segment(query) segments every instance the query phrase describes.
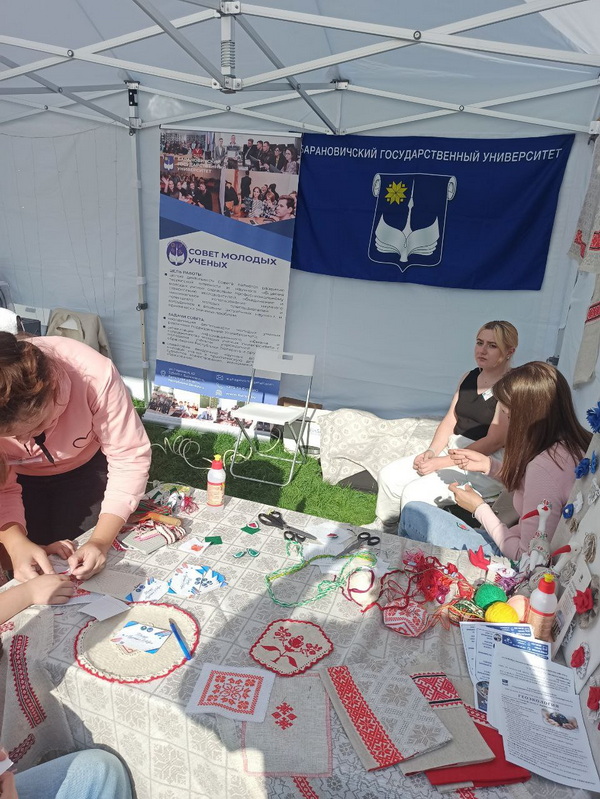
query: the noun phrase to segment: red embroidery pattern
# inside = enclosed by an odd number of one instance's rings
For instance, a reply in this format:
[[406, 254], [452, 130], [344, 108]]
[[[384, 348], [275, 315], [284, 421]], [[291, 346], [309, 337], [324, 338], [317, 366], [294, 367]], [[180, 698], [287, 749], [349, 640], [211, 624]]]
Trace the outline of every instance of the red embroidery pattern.
[[320, 627], [312, 622], [287, 619], [279, 619], [269, 624], [263, 633], [250, 649], [250, 656], [262, 666], [282, 676], [292, 676], [302, 673], [329, 654], [333, 649], [333, 644]]
[[288, 704], [284, 702], [275, 709], [277, 710], [271, 714], [275, 720], [275, 723], [283, 730], [285, 730], [292, 726], [294, 721], [297, 717], [293, 712], [293, 708]]
[[585, 323], [588, 323], [597, 319], [600, 315], [600, 303], [595, 303], [589, 307], [586, 317]]
[[28, 637], [23, 635], [15, 635], [11, 641], [9, 661], [13, 672], [15, 689], [19, 704], [31, 728], [36, 726], [46, 719], [46, 714], [36, 695], [29, 678], [26, 657], [26, 652], [28, 644]]
[[594, 231], [590, 242], [589, 249], [592, 250], [600, 250], [600, 231]]
[[251, 716], [255, 711], [264, 679], [262, 676], [244, 675], [222, 671], [212, 670], [198, 702], [198, 706], [215, 706], [241, 713]]
[[423, 673], [410, 676], [425, 699], [433, 706], [460, 706], [462, 702], [454, 686], [444, 673]]
[[487, 721], [487, 715], [483, 712], [472, 706], [465, 703], [465, 707], [470, 717], [474, 722], [478, 724], [482, 724], [486, 726], [490, 726]]
[[295, 776], [297, 777], [293, 777], [293, 781], [300, 793], [303, 799], [319, 799], [318, 794], [313, 790], [308, 781], [305, 777], [299, 777]]
[[457, 795], [462, 799], [477, 799], [477, 796], [474, 790], [470, 788], [461, 788], [456, 791]]
[[408, 605], [401, 607], [392, 605], [388, 606], [383, 609], [383, 623], [401, 635], [412, 637], [417, 637], [421, 634], [433, 623], [434, 619], [432, 615], [421, 605], [409, 600]]
[[20, 744], [8, 753], [9, 758], [15, 763], [19, 762], [34, 744], [35, 742], [35, 737], [33, 733], [30, 733]]
[[574, 239], [574, 244], [578, 245], [580, 249], [580, 256], [582, 260], [585, 256], [586, 245], [582, 237], [582, 229], [578, 229]]
[[13, 631], [14, 629], [14, 624], [12, 621], [8, 621], [0, 625], [0, 634], [7, 632]]
[[332, 683], [352, 723], [369, 752], [378, 764], [378, 768], [394, 765], [405, 759], [393, 743], [362, 695], [346, 666], [331, 667], [327, 670]]

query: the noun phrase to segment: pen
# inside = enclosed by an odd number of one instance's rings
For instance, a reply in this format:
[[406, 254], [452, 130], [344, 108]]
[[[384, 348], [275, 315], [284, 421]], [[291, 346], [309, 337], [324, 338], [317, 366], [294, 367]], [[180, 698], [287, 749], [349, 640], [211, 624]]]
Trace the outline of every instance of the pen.
[[169, 619], [169, 624], [170, 628], [176, 639], [184, 655], [186, 660], [191, 660], [191, 655], [189, 650], [176, 624], [173, 620]]

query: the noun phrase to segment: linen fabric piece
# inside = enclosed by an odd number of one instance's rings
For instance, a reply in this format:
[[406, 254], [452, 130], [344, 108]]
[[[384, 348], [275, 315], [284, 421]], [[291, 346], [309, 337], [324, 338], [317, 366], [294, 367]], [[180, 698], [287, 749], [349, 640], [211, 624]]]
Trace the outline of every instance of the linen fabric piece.
[[276, 677], [263, 724], [242, 724], [242, 742], [244, 769], [248, 774], [274, 777], [292, 776], [326, 777], [332, 774], [332, 755], [330, 703], [319, 674], [313, 673], [290, 680]]
[[262, 666], [282, 676], [291, 676], [302, 673], [333, 651], [333, 644], [320, 627], [310, 621], [297, 621], [289, 619], [281, 619], [270, 623], [263, 633], [250, 650], [251, 657]]
[[502, 738], [499, 732], [487, 724], [485, 715], [479, 711], [467, 705], [466, 709], [473, 720], [479, 732], [493, 752], [494, 756], [493, 762], [468, 765], [458, 765], [453, 767], [441, 768], [425, 772], [429, 782], [443, 791], [446, 785], [450, 791], [462, 788], [490, 787], [515, 784], [526, 781], [532, 776], [529, 771], [506, 760]]
[[168, 630], [170, 618], [175, 621], [191, 654], [196, 650], [200, 637], [199, 625], [190, 613], [173, 605], [148, 602], [137, 602], [128, 611], [101, 621], [91, 620], [80, 630], [75, 642], [76, 663], [83, 669], [93, 675], [109, 682], [128, 683], [148, 682], [168, 675], [187, 662], [174, 635], [170, 636], [156, 653], [135, 651], [111, 641], [128, 622], [137, 622], [156, 628]]
[[93, 593], [106, 594], [122, 600], [138, 586], [142, 582], [144, 582], [147, 576], [146, 574], [135, 574], [130, 571], [126, 572], [108, 569], [104, 569], [103, 571], [93, 576], [81, 584], [82, 588]]
[[275, 678], [273, 674], [263, 669], [229, 667], [231, 666], [205, 663], [193, 691], [185, 712], [192, 715], [207, 713], [221, 715], [229, 719], [258, 722], [264, 721], [270, 696]]
[[467, 711], [453, 684], [443, 672], [419, 672], [410, 675], [415, 684], [436, 714], [452, 735], [452, 740], [442, 747], [431, 752], [418, 755], [399, 765], [405, 775], [437, 768], [462, 764], [486, 763], [494, 759], [494, 753], [486, 743]]
[[323, 673], [323, 680], [329, 696], [346, 732], [365, 768], [369, 771], [397, 764], [415, 755], [435, 749], [450, 741], [452, 736], [430, 707], [411, 678], [394, 665], [381, 663], [331, 667]]

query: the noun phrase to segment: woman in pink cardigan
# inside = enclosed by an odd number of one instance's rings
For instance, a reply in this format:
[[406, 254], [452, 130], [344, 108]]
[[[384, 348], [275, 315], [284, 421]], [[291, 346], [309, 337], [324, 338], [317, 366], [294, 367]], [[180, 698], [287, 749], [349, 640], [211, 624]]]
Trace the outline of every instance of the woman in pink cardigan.
[[501, 522], [492, 509], [471, 486], [460, 487], [455, 483], [450, 486], [459, 505], [472, 513], [483, 529], [469, 528], [453, 515], [425, 503], [415, 502], [406, 505], [400, 520], [400, 534], [412, 539], [454, 549], [468, 548], [474, 550], [481, 546], [486, 554], [503, 555], [515, 561], [528, 552], [530, 542], [538, 528], [537, 516], [523, 518], [545, 500], [551, 503], [552, 508], [546, 524], [547, 535], [550, 542], [575, 480], [575, 467], [587, 449], [592, 436], [577, 421], [568, 384], [560, 372], [546, 362], [531, 362], [510, 371], [493, 386], [493, 393], [509, 421], [503, 461], [499, 463], [488, 456], [469, 449], [451, 450], [450, 455], [460, 469], [485, 473], [502, 482], [507, 489], [514, 492], [513, 503], [520, 518], [514, 526], [508, 527]]
[[[63, 337], [19, 339], [10, 333], [0, 332], [0, 464], [5, 474], [0, 474], [0, 541], [11, 559], [16, 578], [22, 581], [34, 578], [38, 573], [53, 574], [45, 546], [67, 557], [72, 574], [83, 580], [103, 568], [107, 550], [145, 491], [150, 463], [150, 443], [128, 393], [113, 363], [86, 345]], [[59, 539], [72, 539], [95, 526], [91, 539], [75, 551], [69, 540], [52, 549], [51, 543]]]

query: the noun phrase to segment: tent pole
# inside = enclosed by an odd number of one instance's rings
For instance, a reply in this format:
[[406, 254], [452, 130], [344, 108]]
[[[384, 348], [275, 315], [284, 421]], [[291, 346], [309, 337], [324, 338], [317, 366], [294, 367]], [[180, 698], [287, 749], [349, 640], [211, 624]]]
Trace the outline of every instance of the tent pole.
[[131, 155], [133, 198], [134, 230], [136, 253], [138, 296], [138, 303], [135, 309], [139, 312], [140, 324], [142, 367], [142, 374], [144, 390], [144, 400], [147, 406], [150, 400], [149, 367], [147, 351], [145, 312], [148, 307], [146, 296], [146, 281], [143, 255], [141, 221], [141, 178], [138, 145], [138, 130], [140, 121], [137, 114], [138, 83], [133, 82], [127, 82], [129, 101], [129, 108]]

